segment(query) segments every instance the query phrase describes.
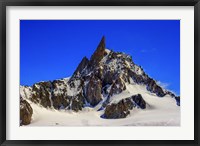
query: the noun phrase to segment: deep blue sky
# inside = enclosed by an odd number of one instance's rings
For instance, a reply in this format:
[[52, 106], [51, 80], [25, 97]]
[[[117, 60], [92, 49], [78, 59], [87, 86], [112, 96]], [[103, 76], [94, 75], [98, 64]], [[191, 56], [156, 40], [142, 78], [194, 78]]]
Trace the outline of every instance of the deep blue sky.
[[20, 20], [20, 85], [31, 85], [36, 82], [57, 79], [71, 76], [79, 63], [84, 56], [90, 57], [95, 50], [103, 34], [106, 38], [106, 47], [115, 51], [120, 51], [131, 55], [135, 63], [142, 66], [148, 75], [161, 82], [168, 89], [173, 91], [177, 94], [180, 94], [180, 20], [43, 20]]

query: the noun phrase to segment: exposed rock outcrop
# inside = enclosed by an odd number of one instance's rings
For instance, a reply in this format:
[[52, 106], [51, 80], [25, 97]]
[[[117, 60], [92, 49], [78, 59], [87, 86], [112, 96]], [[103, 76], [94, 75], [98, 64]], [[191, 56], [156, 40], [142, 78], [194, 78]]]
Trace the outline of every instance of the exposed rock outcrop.
[[126, 100], [121, 100], [119, 103], [115, 104], [107, 105], [105, 110], [104, 117], [105, 118], [110, 119], [114, 119], [125, 118], [129, 113], [130, 115], [130, 112], [126, 102], [124, 101]]
[[20, 125], [27, 125], [31, 123], [31, 119], [33, 112], [33, 110], [29, 103], [21, 97], [20, 98]]
[[34, 84], [32, 88], [32, 92], [33, 92], [31, 100], [36, 103], [38, 103], [42, 105], [42, 106], [46, 108], [49, 107], [49, 109], [52, 105], [51, 104], [51, 99], [50, 101], [51, 97], [52, 85], [50, 81], [48, 82], [41, 82]]
[[115, 77], [114, 72], [113, 70], [110, 70], [106, 72], [105, 73], [102, 84], [104, 85], [102, 86], [105, 86], [109, 84], [111, 85], [112, 84], [114, 80], [114, 75]]
[[52, 87], [50, 98], [52, 101], [53, 106], [56, 110], [57, 109], [63, 108], [69, 106], [70, 102], [70, 99], [67, 93], [67, 86], [64, 82], [63, 80], [54, 80], [52, 83]]
[[102, 84], [100, 79], [95, 76], [92, 76], [90, 80], [88, 82], [85, 87], [85, 94], [84, 92], [87, 102], [91, 104], [89, 105], [96, 106], [102, 99], [101, 91], [102, 89]]
[[128, 70], [128, 75], [132, 78], [135, 83], [140, 84], [145, 84], [145, 81], [148, 79], [144, 77], [144, 76], [136, 74], [133, 70]]
[[140, 94], [136, 95], [134, 95], [128, 98], [123, 99], [118, 102], [119, 103], [114, 103], [106, 106], [105, 111], [103, 117], [109, 119], [114, 119], [125, 118], [130, 114], [130, 110], [131, 110], [135, 107], [137, 106], [138, 107], [142, 109], [145, 109], [146, 107], [146, 103]]
[[175, 96], [176, 102], [179, 107], [180, 105], [180, 96]]
[[162, 88], [156, 84], [156, 83], [153, 79], [149, 78], [149, 80], [147, 82], [147, 90], [151, 92], [156, 93], [157, 96], [162, 97], [166, 95]]
[[142, 109], [145, 109], [146, 107], [146, 103], [144, 99], [142, 98], [141, 94], [137, 94], [139, 95], [134, 95], [131, 97], [133, 101], [134, 101], [136, 105]]
[[100, 61], [101, 61], [106, 53], [105, 50], [105, 37], [103, 36], [97, 48], [93, 54], [90, 60], [90, 63], [94, 66], [98, 66]]
[[120, 77], [116, 79], [112, 85], [111, 88], [109, 95], [112, 96], [114, 94], [118, 94], [122, 92], [122, 91], [126, 89], [126, 87], [124, 81], [123, 82], [122, 77], [121, 79]]
[[85, 102], [85, 100], [82, 92], [76, 95], [77, 96], [72, 97], [71, 106], [70, 108], [75, 111], [78, 112], [80, 109], [81, 111], [84, 106]]
[[70, 82], [75, 78], [80, 78], [83, 70], [86, 69], [87, 69], [88, 65], [89, 65], [89, 61], [87, 57], [84, 57], [80, 63], [75, 71], [69, 81]]

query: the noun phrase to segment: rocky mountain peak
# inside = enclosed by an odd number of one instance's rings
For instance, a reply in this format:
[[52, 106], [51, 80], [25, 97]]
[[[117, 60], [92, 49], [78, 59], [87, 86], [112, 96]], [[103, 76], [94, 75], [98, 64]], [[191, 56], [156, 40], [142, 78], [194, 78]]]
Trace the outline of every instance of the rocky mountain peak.
[[105, 51], [105, 37], [103, 36], [97, 48], [91, 57], [90, 62], [92, 65], [98, 65], [99, 63], [103, 58], [106, 52]]
[[[121, 52], [114, 52], [113, 50], [109, 50], [105, 48], [105, 37], [103, 36], [97, 48], [93, 54], [90, 60], [85, 56], [81, 61], [73, 74], [70, 79], [63, 79], [51, 81], [42, 82], [34, 84], [32, 87], [28, 87], [22, 86], [20, 89], [20, 95], [27, 99], [31, 100], [33, 102], [41, 105], [46, 108], [62, 109], [73, 110], [77, 112], [86, 106], [85, 105], [93, 107], [97, 106], [99, 103], [101, 108], [105, 109], [104, 118], [124, 118], [130, 113], [129, 110], [136, 106], [142, 109], [146, 108], [146, 104], [143, 98], [144, 93], [139, 94], [138, 89], [133, 92], [131, 87], [137, 86], [141, 86], [145, 88], [145, 92], [148, 92], [158, 97], [164, 97], [165, 95], [169, 95], [177, 100], [177, 105], [180, 105], [180, 97], [175, 96], [174, 94], [169, 91], [165, 90], [158, 85], [156, 81], [148, 76], [144, 71], [141, 66], [135, 64], [133, 61], [131, 56]], [[122, 92], [125, 92], [132, 97], [128, 97], [130, 98], [123, 97], [123, 100], [119, 101], [117, 104], [113, 104], [111, 98], [116, 95], [122, 94], [124, 96]], [[133, 94], [138, 93], [138, 96]], [[131, 95], [129, 93], [132, 92]]]

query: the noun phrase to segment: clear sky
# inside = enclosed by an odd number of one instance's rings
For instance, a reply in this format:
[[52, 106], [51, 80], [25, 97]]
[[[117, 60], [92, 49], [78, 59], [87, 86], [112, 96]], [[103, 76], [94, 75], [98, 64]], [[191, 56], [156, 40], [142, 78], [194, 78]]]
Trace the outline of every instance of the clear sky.
[[179, 95], [180, 93], [180, 20], [20, 20], [20, 85], [31, 85], [40, 81], [45, 81], [68, 77], [72, 75], [80, 61], [85, 56], [89, 58], [91, 57], [103, 35], [106, 37], [106, 48], [126, 53], [132, 56], [133, 60], [136, 64], [141, 65], [147, 74], [159, 82], [163, 86]]

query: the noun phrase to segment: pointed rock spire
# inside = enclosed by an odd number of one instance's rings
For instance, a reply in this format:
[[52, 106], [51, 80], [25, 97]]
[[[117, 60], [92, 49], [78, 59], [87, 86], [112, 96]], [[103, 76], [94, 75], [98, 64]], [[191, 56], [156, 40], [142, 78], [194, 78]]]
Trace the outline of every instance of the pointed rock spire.
[[88, 66], [89, 62], [88, 58], [85, 56], [81, 61], [73, 74], [69, 81], [69, 82], [75, 77], [79, 75], [77, 74], [81, 74], [84, 68], [86, 68]]
[[74, 74], [77, 74], [78, 72], [81, 73], [84, 68], [87, 67], [87, 66], [89, 62], [89, 61], [86, 56], [81, 60], [81, 61], [77, 68], [78, 69], [76, 69]]
[[98, 65], [101, 60], [104, 56], [105, 52], [105, 37], [103, 36], [97, 48], [91, 57], [90, 62], [91, 60], [91, 64], [96, 65]]

